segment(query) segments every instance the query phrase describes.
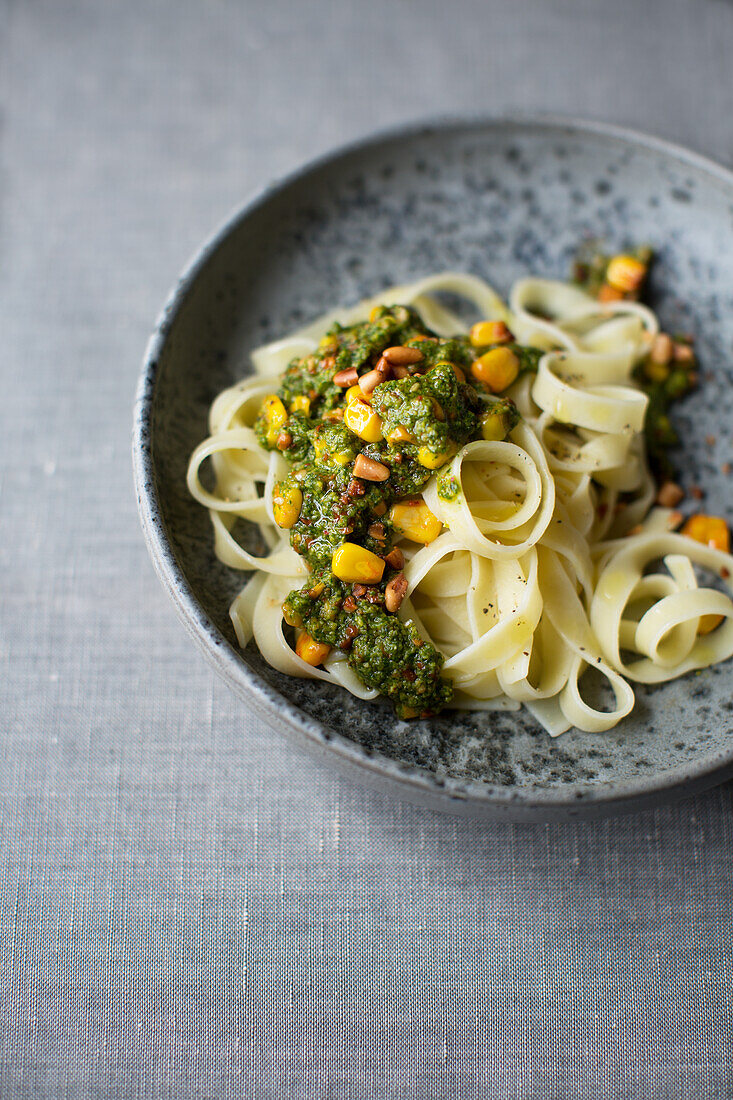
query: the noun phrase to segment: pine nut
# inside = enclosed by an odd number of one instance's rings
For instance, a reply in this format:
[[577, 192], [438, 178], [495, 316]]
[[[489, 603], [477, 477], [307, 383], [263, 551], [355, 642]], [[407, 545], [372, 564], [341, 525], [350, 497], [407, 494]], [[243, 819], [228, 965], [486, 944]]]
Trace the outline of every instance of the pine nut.
[[354, 463], [353, 472], [355, 476], [370, 481], [379, 482], [387, 480], [391, 474], [389, 468], [385, 465], [367, 457], [360, 453], [356, 458]]
[[385, 373], [375, 368], [359, 378], [359, 387], [365, 395], [371, 394], [374, 389], [385, 380]]
[[683, 489], [677, 484], [672, 481], [667, 481], [661, 485], [658, 491], [656, 499], [656, 503], [663, 507], [675, 508], [685, 496]]
[[385, 541], [386, 535], [384, 524], [380, 522], [375, 522], [370, 525], [368, 529], [368, 534], [374, 539], [381, 542]]
[[393, 374], [396, 379], [401, 379], [409, 377], [410, 373], [407, 367], [399, 365], [394, 365], [392, 369]]
[[383, 356], [389, 363], [404, 366], [422, 361], [424, 357], [422, 352], [417, 349], [404, 346], [394, 346], [384, 350]]
[[400, 570], [404, 567], [405, 560], [403, 551], [399, 548], [395, 547], [385, 556], [385, 560], [392, 568]]
[[333, 383], [340, 387], [350, 387], [358, 382], [358, 374], [356, 368], [352, 367], [338, 372], [333, 376]]
[[408, 584], [404, 573], [401, 572], [387, 584], [385, 591], [385, 606], [387, 610], [392, 613], [396, 612], [400, 606], [407, 592]]
[[674, 347], [671, 337], [666, 333], [660, 332], [655, 337], [651, 347], [650, 358], [651, 362], [660, 365], [667, 365], [670, 361], [673, 355]]

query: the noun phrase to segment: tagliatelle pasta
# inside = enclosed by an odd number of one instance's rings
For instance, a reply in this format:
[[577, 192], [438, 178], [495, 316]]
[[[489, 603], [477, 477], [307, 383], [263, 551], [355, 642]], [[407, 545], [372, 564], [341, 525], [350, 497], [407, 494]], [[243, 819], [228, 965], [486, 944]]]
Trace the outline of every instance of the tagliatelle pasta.
[[[254, 574], [231, 605], [231, 617], [241, 647], [253, 640], [266, 660], [283, 673], [329, 681], [366, 700], [390, 694], [404, 718], [449, 706], [476, 711], [526, 707], [552, 736], [573, 727], [598, 733], [614, 726], [634, 708], [633, 682], [660, 683], [733, 655], [733, 559], [726, 551], [671, 531], [678, 518], [654, 504], [657, 487], [648, 467], [644, 433], [650, 397], [638, 374], [660, 332], [656, 316], [640, 303], [619, 298], [600, 302], [578, 286], [544, 279], [524, 279], [513, 285], [507, 305], [489, 285], [474, 276], [447, 272], [388, 290], [350, 309], [337, 310], [251, 355], [255, 374], [220, 394], [210, 408], [209, 435], [191, 455], [187, 487], [212, 518], [216, 554], [227, 566]], [[470, 332], [434, 294], [457, 295], [474, 306], [478, 320]], [[263, 546], [254, 554], [236, 536], [240, 519], [257, 526]], [[591, 667], [606, 691], [588, 690], [583, 676]], [[498, 374], [509, 380], [498, 395], [490, 389]]]

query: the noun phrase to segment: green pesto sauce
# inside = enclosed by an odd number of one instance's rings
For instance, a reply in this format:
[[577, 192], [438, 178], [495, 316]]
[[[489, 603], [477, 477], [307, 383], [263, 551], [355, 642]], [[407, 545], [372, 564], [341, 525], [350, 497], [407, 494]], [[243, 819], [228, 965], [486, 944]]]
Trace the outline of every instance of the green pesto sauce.
[[369, 586], [367, 597], [356, 601], [356, 609], [350, 613], [342, 608], [353, 587], [338, 580], [327, 569], [314, 574], [300, 590], [294, 590], [288, 596], [284, 604], [289, 620], [301, 623], [305, 630], [318, 641], [346, 652], [349, 664], [365, 685], [393, 700], [398, 716], [405, 717], [437, 713], [450, 702], [453, 692], [452, 684], [441, 677], [443, 657], [432, 645], [421, 638], [412, 624], [402, 622], [383, 608], [384, 585]]
[[440, 360], [423, 375], [415, 375], [404, 379], [385, 382], [374, 391], [372, 405], [383, 420], [383, 431], [387, 440], [399, 426], [406, 428], [415, 439], [414, 447], [426, 446], [435, 455], [445, 453], [453, 444], [462, 445], [476, 433], [480, 403], [475, 387], [458, 381], [450, 362]]
[[[369, 321], [346, 327], [334, 324], [313, 353], [290, 362], [277, 393], [289, 417], [278, 433], [278, 447], [292, 465], [284, 486], [301, 490], [303, 507], [289, 534], [292, 547], [307, 561], [311, 574], [302, 589], [290, 593], [284, 605], [288, 620], [302, 626], [318, 642], [342, 649], [361, 682], [392, 700], [400, 717], [437, 713], [451, 701], [452, 683], [442, 677], [443, 655], [385, 607], [385, 588], [398, 571], [387, 565], [380, 585], [347, 585], [331, 573], [331, 555], [344, 542], [356, 543], [384, 558], [396, 541], [388, 511], [395, 502], [418, 495], [436, 471], [420, 462], [418, 457], [449, 455], [471, 439], [481, 438], [482, 384], [473, 380], [470, 367], [482, 349], [473, 348], [467, 336], [439, 338], [426, 327], [416, 310], [400, 305], [376, 310]], [[341, 418], [347, 402], [345, 388], [333, 384], [334, 374], [354, 367], [360, 376], [373, 368], [386, 348], [399, 345], [419, 349], [422, 360], [408, 366], [408, 377], [386, 381], [373, 390], [370, 404], [382, 421], [382, 439], [367, 443], [348, 429]], [[390, 475], [378, 483], [354, 476], [354, 462], [359, 453], [384, 465]], [[254, 425], [261, 446], [273, 450], [264, 413]], [[541, 351], [517, 347], [521, 362], [535, 365]], [[411, 442], [389, 441], [398, 426], [411, 434]], [[513, 407], [506, 419], [506, 435], [514, 426], [518, 415]], [[295, 398], [307, 398], [307, 409], [292, 410]], [[460, 382], [453, 367], [460, 368], [472, 382]]]
[[646, 365], [642, 363], [635, 373], [635, 378], [649, 398], [644, 428], [648, 455], [651, 467], [657, 475], [670, 479], [674, 473], [673, 465], [668, 456], [668, 450], [678, 446], [680, 442], [679, 436], [669, 416], [669, 411], [674, 402], [683, 397], [694, 389], [694, 371], [690, 368], [678, 367], [671, 369], [666, 378], [660, 381], [653, 381], [648, 378], [645, 372]]

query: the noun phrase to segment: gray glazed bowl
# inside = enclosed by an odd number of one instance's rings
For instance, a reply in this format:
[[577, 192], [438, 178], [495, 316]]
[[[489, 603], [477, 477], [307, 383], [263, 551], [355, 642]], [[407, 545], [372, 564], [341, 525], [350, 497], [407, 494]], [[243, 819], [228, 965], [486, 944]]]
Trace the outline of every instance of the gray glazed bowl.
[[697, 332], [705, 384], [683, 404], [675, 418], [686, 442], [676, 461], [685, 483], [704, 485], [713, 511], [731, 515], [733, 482], [720, 468], [732, 455], [728, 433], [733, 402], [731, 367], [733, 334], [733, 174], [685, 150], [613, 127], [545, 118], [441, 122], [377, 136], [313, 163], [248, 204], [201, 250], [175, 288], [149, 345], [137, 396], [133, 452], [142, 525], [155, 566], [187, 627], [230, 686], [272, 724], [380, 789], [460, 814], [536, 821], [624, 812], [703, 788], [733, 773], [733, 669], [730, 662], [649, 691], [638, 686], [635, 712], [612, 732], [599, 735], [570, 732], [553, 741], [526, 714], [444, 715], [426, 722], [399, 722], [387, 704], [367, 705], [319, 682], [287, 678], [268, 667], [253, 647], [238, 652], [226, 609], [244, 578], [216, 562], [207, 513], [188, 497], [184, 479], [189, 453], [206, 434], [206, 412], [214, 395], [247, 371], [247, 352], [338, 303], [349, 304], [377, 289], [450, 267], [476, 272], [504, 291], [521, 274], [565, 277], [576, 243], [586, 234], [603, 237], [610, 248], [648, 240], [660, 253], [652, 277], [653, 302], [664, 324]]

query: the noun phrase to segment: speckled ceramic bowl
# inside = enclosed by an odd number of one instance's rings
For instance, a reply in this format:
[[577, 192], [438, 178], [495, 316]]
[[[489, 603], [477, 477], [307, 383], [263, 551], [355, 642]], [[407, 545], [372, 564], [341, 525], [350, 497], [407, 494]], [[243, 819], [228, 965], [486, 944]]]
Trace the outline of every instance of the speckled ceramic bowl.
[[603, 237], [610, 248], [647, 240], [659, 251], [651, 291], [664, 324], [697, 331], [705, 383], [680, 409], [677, 420], [687, 444], [678, 459], [684, 482], [703, 484], [716, 512], [733, 515], [733, 480], [720, 471], [732, 455], [729, 431], [733, 401], [733, 174], [682, 149], [610, 127], [550, 119], [448, 121], [382, 135], [327, 156], [269, 190], [236, 214], [196, 257], [173, 292], [147, 350], [135, 413], [134, 460], [142, 523], [154, 562], [185, 623], [232, 688], [271, 722], [382, 789], [458, 813], [529, 820], [619, 812], [702, 788], [733, 772], [733, 664], [728, 663], [649, 691], [638, 687], [634, 714], [609, 734], [570, 733], [552, 741], [525, 712], [471, 716], [449, 713], [428, 721], [400, 723], [388, 705], [367, 705], [321, 683], [287, 678], [268, 667], [254, 648], [239, 652], [226, 609], [244, 578], [216, 562], [208, 516], [186, 493], [185, 474], [189, 453], [206, 434], [206, 412], [214, 395], [247, 371], [247, 352], [336, 304], [348, 304], [383, 287], [450, 267], [476, 272], [503, 290], [524, 273], [564, 277], [577, 242], [586, 234]]

